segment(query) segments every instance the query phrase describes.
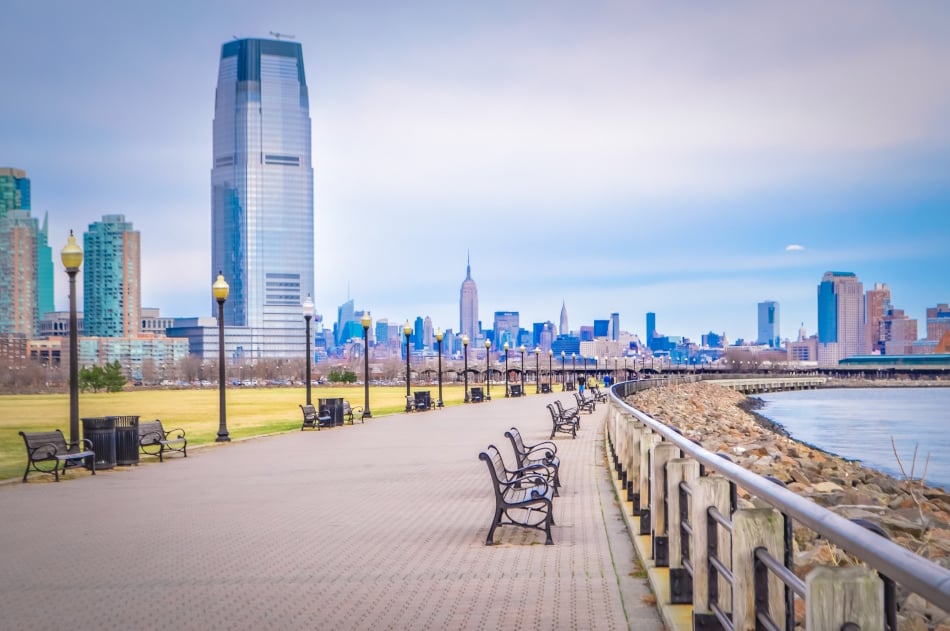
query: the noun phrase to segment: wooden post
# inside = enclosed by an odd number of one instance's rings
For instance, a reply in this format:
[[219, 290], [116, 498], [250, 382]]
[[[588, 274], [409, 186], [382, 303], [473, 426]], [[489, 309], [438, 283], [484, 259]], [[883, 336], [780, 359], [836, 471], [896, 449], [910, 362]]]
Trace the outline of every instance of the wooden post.
[[[694, 614], [708, 615], [710, 611], [709, 606], [709, 566], [707, 528], [709, 519], [707, 511], [709, 507], [715, 507], [724, 515], [729, 515], [729, 483], [727, 479], [719, 476], [708, 476], [697, 479], [694, 485], [690, 513], [690, 520], [693, 530], [693, 539], [690, 546], [691, 561], [693, 566], [693, 602]], [[730, 610], [731, 594], [728, 583], [721, 576], [717, 584], [719, 605], [724, 610]], [[719, 556], [729, 559], [729, 548], [723, 548], [724, 543], [728, 544], [728, 533], [719, 537]]]
[[654, 446], [651, 461], [651, 472], [650, 476], [651, 500], [650, 504], [651, 520], [651, 532], [654, 561], [658, 567], [667, 567], [669, 563], [667, 528], [667, 463], [679, 456], [680, 451], [678, 447], [668, 442], [661, 442]]
[[699, 463], [695, 460], [683, 458], [678, 458], [670, 461], [667, 466], [667, 482], [668, 512], [667, 516], [669, 544], [669, 568], [682, 568], [682, 538], [680, 513], [681, 509], [679, 488], [681, 482], [685, 481], [695, 489], [695, 482], [699, 477]]
[[812, 570], [806, 577], [806, 625], [808, 629], [841, 629], [844, 624], [850, 622], [858, 625], [862, 631], [884, 631], [885, 625], [883, 583], [873, 570], [863, 567], [819, 567]]
[[640, 443], [639, 483], [640, 501], [640, 535], [647, 535], [651, 533], [650, 496], [650, 458], [653, 446], [661, 441], [661, 437], [657, 434], [649, 432], [642, 435]]
[[[757, 548], [764, 547], [773, 557], [781, 562], [783, 558], [784, 527], [781, 514], [772, 508], [738, 509], [732, 516], [733, 533], [732, 537], [733, 607], [732, 618], [735, 631], [756, 631], [755, 595], [755, 568], [754, 555]], [[780, 623], [785, 617], [784, 584], [776, 575], [768, 573], [768, 611], [773, 620]], [[807, 627], [811, 629], [817, 629], [822, 627]]]

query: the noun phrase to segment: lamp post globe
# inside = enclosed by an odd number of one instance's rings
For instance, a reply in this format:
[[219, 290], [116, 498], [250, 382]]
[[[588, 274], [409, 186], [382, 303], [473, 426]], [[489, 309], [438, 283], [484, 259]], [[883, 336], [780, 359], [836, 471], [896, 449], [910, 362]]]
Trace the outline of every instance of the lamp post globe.
[[79, 443], [78, 370], [78, 322], [76, 298], [76, 277], [83, 260], [83, 252], [77, 242], [71, 229], [67, 242], [61, 252], [61, 259], [69, 278], [69, 383], [70, 393], [69, 440], [71, 448], [77, 448]]
[[438, 353], [438, 398], [436, 406], [440, 408], [444, 406], [443, 399], [442, 376], [442, 346], [444, 334], [440, 327], [436, 331], [435, 335], [437, 343]]
[[406, 347], [406, 412], [410, 412], [412, 408], [411, 404], [410, 381], [410, 337], [414, 330], [408, 320], [407, 320], [403, 328], [403, 332], [405, 337]]
[[369, 384], [370, 380], [369, 365], [369, 351], [368, 332], [372, 324], [372, 319], [369, 312], [364, 312], [360, 322], [363, 329], [364, 337], [364, 401], [363, 418], [372, 418], [369, 395]]
[[535, 347], [534, 352], [536, 359], [536, 394], [540, 393], [540, 380], [539, 361], [540, 347]]
[[464, 403], [469, 403], [470, 401], [468, 382], [468, 369], [467, 360], [469, 340], [467, 335], [463, 334], [462, 338], [463, 350], [463, 360], [464, 362], [463, 367], [464, 389]]
[[521, 396], [525, 396], [525, 345], [520, 345], [519, 349], [521, 357], [521, 373], [520, 377], [521, 385]]
[[305, 373], [306, 405], [312, 405], [311, 392], [311, 362], [312, 364], [311, 349], [310, 325], [315, 311], [315, 306], [309, 293], [301, 306], [306, 325], [306, 353]]
[[219, 356], [219, 427], [215, 442], [230, 442], [226, 421], [226, 397], [225, 393], [226, 387], [225, 354], [224, 318], [224, 304], [229, 294], [229, 286], [220, 270], [217, 277], [212, 286], [212, 291], [218, 306]]
[[503, 348], [505, 355], [505, 397], [507, 398], [510, 396], [509, 389], [508, 359], [509, 347], [509, 343], [505, 341]]
[[486, 356], [486, 400], [491, 400], [490, 393], [491, 378], [490, 359], [490, 354], [491, 340], [485, 340]]

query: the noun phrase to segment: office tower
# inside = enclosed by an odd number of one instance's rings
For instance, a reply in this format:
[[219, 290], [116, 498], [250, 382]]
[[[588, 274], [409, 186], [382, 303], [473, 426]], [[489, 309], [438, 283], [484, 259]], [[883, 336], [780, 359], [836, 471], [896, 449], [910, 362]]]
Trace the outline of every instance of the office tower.
[[615, 312], [610, 314], [608, 333], [608, 338], [612, 341], [618, 341], [620, 332], [619, 313]]
[[609, 334], [609, 320], [601, 320], [595, 319], [593, 322], [593, 338], [607, 338]]
[[758, 304], [758, 324], [757, 343], [775, 348], [781, 347], [780, 330], [780, 317], [779, 304], [774, 301], [763, 301]]
[[562, 308], [560, 314], [560, 321], [559, 325], [560, 327], [558, 333], [559, 335], [566, 336], [570, 334], [568, 323], [568, 317], [566, 309], [566, 304], [562, 300]]
[[950, 330], [950, 305], [945, 303], [941, 303], [933, 307], [926, 309], [926, 322], [927, 334], [926, 339], [930, 341], [940, 341]]
[[884, 355], [904, 355], [911, 354], [913, 346], [917, 339], [917, 320], [909, 318], [902, 309], [895, 309], [891, 307], [881, 320], [884, 337]]
[[36, 239], [37, 257], [37, 316], [41, 319], [44, 314], [55, 311], [54, 294], [54, 268], [52, 256], [52, 249], [49, 244], [48, 221], [48, 213], [44, 213], [43, 221], [39, 228]]
[[884, 352], [885, 333], [883, 323], [884, 318], [890, 308], [890, 290], [886, 284], [876, 283], [874, 288], [867, 291], [865, 297], [866, 331], [866, 345], [864, 351], [866, 353]]
[[413, 326], [414, 331], [412, 337], [412, 344], [415, 349], [420, 350], [424, 350], [424, 321], [421, 316], [417, 316], [414, 321]]
[[474, 340], [478, 331], [478, 294], [475, 282], [471, 277], [470, 260], [470, 256], [467, 261], [466, 277], [461, 286], [460, 293], [460, 334], [468, 336], [469, 340]]
[[140, 235], [122, 214], [103, 215], [102, 221], [92, 223], [84, 236], [83, 284], [84, 288], [84, 323], [86, 335], [96, 337], [129, 337], [138, 335], [141, 324], [141, 294]]
[[0, 217], [0, 334], [15, 334], [29, 338], [35, 337], [38, 330], [40, 316], [37, 310], [37, 263], [36, 259], [37, 223], [27, 210], [15, 209], [5, 209]]
[[355, 321], [355, 316], [354, 303], [353, 299], [349, 299], [338, 307], [338, 316], [336, 324], [334, 327], [334, 344], [338, 346], [344, 343], [348, 338], [344, 337], [347, 324]]
[[520, 321], [520, 314], [516, 311], [497, 311], [494, 313], [493, 330], [494, 335], [493, 342], [493, 346], [496, 350], [501, 349], [506, 342], [513, 348], [519, 345]]
[[[283, 40], [239, 39], [223, 44], [215, 97], [213, 129], [212, 210], [212, 260], [209, 287], [220, 269], [231, 290], [224, 307], [225, 324], [230, 327], [246, 327], [251, 348], [241, 349], [253, 357], [276, 357], [299, 356], [305, 352], [305, 322], [301, 315], [301, 304], [305, 296], [314, 293], [314, 271], [313, 171], [311, 161], [311, 127], [301, 44]], [[217, 314], [217, 305], [212, 301], [213, 314]]]
[[818, 288], [818, 363], [823, 366], [834, 366], [842, 359], [861, 354], [865, 346], [864, 329], [865, 318], [863, 285], [853, 272], [826, 272]]
[[386, 346], [388, 345], [390, 340], [389, 336], [390, 328], [388, 319], [382, 318], [384, 319], [377, 320], [375, 326], [375, 337], [377, 345]]
[[654, 342], [653, 342], [656, 332], [656, 316], [654, 312], [646, 312], [646, 342], [649, 349], [654, 349]]
[[4, 217], [7, 211], [15, 209], [26, 210], [31, 210], [31, 193], [30, 182], [25, 171], [4, 166], [0, 171], [0, 218]]
[[434, 339], [434, 333], [432, 321], [430, 316], [426, 316], [423, 322], [422, 347], [428, 350], [434, 349], [435, 344]]

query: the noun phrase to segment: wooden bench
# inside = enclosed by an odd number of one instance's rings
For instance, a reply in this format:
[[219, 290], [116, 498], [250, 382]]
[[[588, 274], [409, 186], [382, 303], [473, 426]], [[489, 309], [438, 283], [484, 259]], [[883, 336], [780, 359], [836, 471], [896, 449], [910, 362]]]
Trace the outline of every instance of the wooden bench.
[[579, 424], [576, 416], [564, 416], [558, 411], [554, 404], [548, 404], [546, 406], [550, 413], [552, 418], [552, 431], [550, 437], [552, 440], [558, 432], [571, 434], [572, 438], [576, 438], [576, 434]]
[[558, 495], [558, 489], [561, 485], [559, 478], [559, 467], [560, 461], [556, 454], [557, 450], [557, 445], [549, 440], [532, 445], [526, 445], [518, 429], [514, 427], [504, 433], [511, 442], [518, 469], [537, 464], [544, 464], [553, 467], [554, 473], [553, 477], [554, 495]]
[[[142, 453], [148, 455], [157, 455], [162, 463], [165, 452], [174, 452], [181, 453], [187, 458], [187, 442], [184, 429], [176, 428], [166, 431], [159, 419], [149, 421], [139, 422], [139, 446]], [[178, 435], [172, 436], [173, 432]]]
[[541, 530], [546, 534], [545, 545], [553, 545], [551, 526], [555, 524], [553, 517], [553, 486], [546, 477], [547, 466], [539, 465], [513, 470], [506, 469], [501, 454], [492, 444], [487, 449], [479, 454], [479, 458], [486, 462], [492, 482], [495, 498], [495, 511], [486, 541], [486, 545], [493, 545], [493, 535], [496, 528], [501, 525], [516, 525], [526, 528]]
[[578, 429], [580, 429], [580, 416], [579, 409], [575, 407], [573, 408], [564, 408], [560, 400], [555, 399], [554, 404], [560, 417], [565, 420], [573, 420], [576, 424]]
[[[85, 449], [75, 448], [71, 449], [67, 444], [61, 430], [57, 429], [49, 432], [18, 432], [24, 439], [27, 452], [28, 460], [23, 479], [24, 484], [31, 469], [41, 473], [53, 474], [57, 483], [59, 479], [59, 466], [61, 462], [64, 475], [67, 467], [81, 465], [83, 460], [88, 459], [93, 476], [95, 473], [95, 456], [92, 443], [89, 439], [83, 439], [81, 444]], [[40, 463], [53, 463], [52, 469], [45, 468]]]
[[573, 392], [576, 401], [578, 410], [586, 411], [592, 414], [595, 410], [596, 402], [593, 398], [589, 398], [583, 395], [579, 392]]

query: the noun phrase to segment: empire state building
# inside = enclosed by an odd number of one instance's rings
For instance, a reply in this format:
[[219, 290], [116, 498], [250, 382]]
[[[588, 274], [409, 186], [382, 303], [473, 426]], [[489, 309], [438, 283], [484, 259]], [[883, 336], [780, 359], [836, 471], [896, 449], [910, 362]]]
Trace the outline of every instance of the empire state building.
[[467, 261], [467, 269], [466, 278], [461, 285], [460, 294], [460, 331], [463, 335], [467, 335], [470, 340], [474, 340], [477, 332], [478, 322], [478, 295], [476, 283], [471, 277], [470, 258]]

